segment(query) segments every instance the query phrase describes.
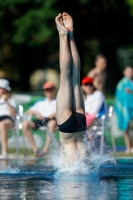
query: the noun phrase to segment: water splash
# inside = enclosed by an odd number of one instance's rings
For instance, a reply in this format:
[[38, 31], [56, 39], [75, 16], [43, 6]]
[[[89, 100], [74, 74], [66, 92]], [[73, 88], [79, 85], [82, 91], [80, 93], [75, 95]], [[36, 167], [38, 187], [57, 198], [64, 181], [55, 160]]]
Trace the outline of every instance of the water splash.
[[82, 159], [82, 158], [79, 159], [75, 162], [70, 165], [67, 163], [63, 155], [59, 154], [61, 155], [58, 156], [53, 153], [51, 156], [51, 160], [53, 165], [57, 170], [57, 174], [60, 175], [58, 174], [62, 175], [63, 174], [76, 176], [74, 175], [88, 175], [93, 174], [98, 175], [99, 171], [99, 169], [100, 165], [108, 162], [109, 163], [117, 164], [114, 158], [110, 155], [109, 154], [105, 155], [102, 155], [92, 154], [88, 157]]
[[2, 170], [0, 170], [0, 173], [5, 174], [16, 174], [20, 173], [20, 169], [17, 167], [14, 168], [8, 165]]
[[[114, 158], [108, 153], [101, 155], [96, 152], [97, 153], [92, 153], [88, 156], [80, 158], [77, 161], [73, 162], [70, 166], [67, 162], [64, 156], [63, 149], [63, 148], [56, 139], [53, 133], [49, 133], [48, 128], [46, 130], [52, 141], [52, 146], [53, 144], [50, 154], [50, 159], [54, 168], [57, 170], [56, 176], [62, 176], [63, 174], [70, 175], [74, 175], [72, 176], [79, 175], [88, 175], [93, 173], [94, 175], [98, 174], [99, 168], [100, 165], [107, 162], [111, 163], [116, 164], [116, 162]], [[86, 136], [83, 141], [88, 152], [88, 141]]]
[[99, 154], [91, 154], [89, 158], [89, 161], [94, 168], [98, 173], [99, 169], [99, 168], [101, 164], [109, 162], [108, 163], [116, 164], [116, 161], [112, 155], [108, 154], [101, 155]]

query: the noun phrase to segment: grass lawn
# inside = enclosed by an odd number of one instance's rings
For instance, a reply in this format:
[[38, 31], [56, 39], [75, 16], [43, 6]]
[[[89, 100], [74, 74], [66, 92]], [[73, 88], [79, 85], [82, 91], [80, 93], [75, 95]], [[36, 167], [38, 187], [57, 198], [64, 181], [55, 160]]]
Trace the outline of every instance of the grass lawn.
[[[120, 152], [111, 152], [110, 154], [116, 158], [133, 158], [133, 153], [131, 153], [125, 154], [127, 153], [120, 151], [122, 152], [118, 151]], [[34, 156], [33, 151], [30, 149], [19, 149], [19, 155], [22, 156], [28, 157], [29, 156]], [[16, 154], [16, 150], [14, 149], [8, 149], [8, 154], [11, 155], [15, 155]]]
[[126, 153], [123, 151], [117, 151], [115, 152], [111, 152], [110, 154], [115, 157], [118, 158], [122, 158], [120, 157], [125, 158], [130, 158], [128, 157], [133, 158], [133, 153]]

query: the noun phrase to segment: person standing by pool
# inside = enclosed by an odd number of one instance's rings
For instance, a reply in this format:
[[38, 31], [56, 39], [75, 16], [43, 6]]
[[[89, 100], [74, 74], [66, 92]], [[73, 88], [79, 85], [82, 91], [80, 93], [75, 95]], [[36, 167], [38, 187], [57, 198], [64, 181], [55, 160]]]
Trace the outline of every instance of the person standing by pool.
[[133, 118], [133, 68], [130, 66], [126, 66], [123, 72], [124, 76], [118, 83], [116, 89], [114, 107], [114, 113], [116, 114], [117, 118], [117, 124], [120, 129], [120, 130], [124, 131], [124, 135], [126, 147], [126, 151], [124, 152], [128, 153], [132, 152], [133, 154], [133, 137], [131, 141], [131, 139], [129, 133], [129, 123]]
[[96, 89], [102, 92], [104, 92], [105, 83], [107, 78], [107, 74], [105, 70], [107, 66], [107, 60], [105, 56], [101, 54], [98, 54], [95, 58], [95, 66], [92, 70], [88, 72], [87, 76], [92, 78], [94, 79], [94, 83], [93, 83]]
[[87, 153], [84, 142], [84, 138], [86, 134], [86, 120], [85, 113], [84, 102], [80, 85], [80, 60], [76, 45], [74, 39], [73, 20], [71, 16], [64, 12], [63, 13], [59, 13], [55, 20], [59, 34], [60, 48], [60, 56], [59, 60], [60, 66], [60, 85], [56, 100], [57, 120], [58, 127], [60, 135], [61, 146], [63, 147], [63, 152], [66, 160], [70, 165], [81, 157], [83, 158]]

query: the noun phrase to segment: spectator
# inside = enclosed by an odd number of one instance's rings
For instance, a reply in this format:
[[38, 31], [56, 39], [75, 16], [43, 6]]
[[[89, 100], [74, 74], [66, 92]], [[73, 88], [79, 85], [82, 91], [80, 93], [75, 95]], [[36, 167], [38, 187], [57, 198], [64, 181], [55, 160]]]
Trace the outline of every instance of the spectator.
[[6, 158], [8, 157], [7, 150], [7, 132], [10, 128], [14, 126], [14, 119], [16, 111], [16, 105], [15, 101], [13, 97], [11, 97], [11, 92], [10, 94], [11, 88], [9, 84], [9, 81], [5, 79], [0, 79], [0, 131], [1, 139], [2, 149], [2, 153], [0, 157], [2, 158]]
[[42, 157], [46, 154], [47, 154], [50, 144], [51, 140], [48, 134], [47, 133], [46, 139], [46, 143], [42, 151], [38, 149], [37, 145], [36, 145], [31, 131], [29, 130], [32, 129], [36, 130], [41, 126], [43, 126], [47, 124], [49, 131], [49, 133], [54, 133], [57, 124], [56, 123], [55, 115], [56, 113], [56, 100], [54, 99], [55, 87], [53, 83], [51, 82], [45, 82], [43, 86], [44, 93], [46, 97], [44, 100], [41, 100], [34, 104], [27, 112], [27, 114], [34, 115], [36, 116], [37, 120], [28, 121], [24, 121], [22, 125], [22, 129], [25, 135], [28, 139], [36, 157]]
[[115, 99], [114, 108], [114, 113], [116, 114], [117, 118], [117, 124], [120, 129], [126, 133], [124, 135], [126, 147], [126, 153], [133, 152], [133, 142], [131, 142], [129, 135], [129, 129], [128, 131], [129, 126], [129, 122], [133, 117], [133, 68], [130, 66], [126, 66], [125, 70], [123, 72], [124, 76], [118, 83], [116, 89]]
[[104, 92], [104, 88], [106, 80], [107, 74], [105, 71], [107, 64], [107, 60], [105, 56], [100, 54], [96, 56], [95, 61], [95, 67], [86, 75], [94, 79], [94, 83], [93, 83], [96, 89], [100, 91]]
[[[93, 152], [99, 152], [99, 147], [101, 139], [101, 137], [95, 133], [97, 132], [92, 129], [92, 125], [96, 124], [96, 126], [100, 123], [95, 123], [96, 119], [100, 118], [102, 115], [106, 113], [106, 105], [104, 96], [102, 92], [97, 90], [94, 86], [93, 83], [93, 79], [89, 77], [84, 77], [81, 82], [81, 86], [82, 88], [85, 105], [85, 108], [86, 122], [88, 130], [87, 134], [88, 138], [88, 149], [90, 153]], [[104, 146], [104, 152], [107, 152], [107, 148], [105, 148], [107, 144], [106, 139], [104, 138]]]
[[83, 94], [85, 105], [86, 121], [88, 127], [90, 126], [95, 119], [99, 116], [100, 116], [105, 113], [105, 100], [104, 96], [101, 91], [99, 91], [94, 87], [93, 83], [93, 79], [89, 77], [87, 77], [87, 76], [83, 78], [81, 82], [81, 86], [82, 88]]

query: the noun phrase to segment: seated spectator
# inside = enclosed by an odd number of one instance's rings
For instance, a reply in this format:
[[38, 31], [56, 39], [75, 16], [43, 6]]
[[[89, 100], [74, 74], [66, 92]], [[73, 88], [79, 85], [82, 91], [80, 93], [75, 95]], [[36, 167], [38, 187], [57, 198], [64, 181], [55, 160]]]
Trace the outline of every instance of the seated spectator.
[[[94, 152], [97, 153], [99, 152], [101, 137], [98, 135], [91, 129], [96, 120], [102, 116], [104, 114], [106, 114], [106, 105], [104, 96], [102, 92], [97, 90], [94, 86], [93, 83], [93, 79], [89, 77], [84, 77], [81, 82], [81, 86], [82, 88], [85, 105], [85, 107], [86, 123], [88, 130], [87, 134], [88, 140], [88, 149], [90, 153]], [[105, 147], [107, 145], [104, 145], [104, 153], [105, 152], [107, 152], [107, 150]], [[108, 144], [107, 143], [105, 137], [104, 140], [104, 144]]]
[[102, 116], [102, 114], [105, 114], [105, 100], [104, 96], [101, 91], [96, 90], [96, 89], [93, 84], [93, 79], [89, 77], [84, 77], [81, 82], [81, 86], [82, 88], [83, 94], [85, 105], [86, 121], [88, 127], [93, 123], [96, 118]]
[[15, 101], [13, 97], [11, 97], [11, 92], [10, 94], [11, 88], [9, 84], [9, 81], [5, 79], [0, 79], [0, 131], [1, 141], [2, 149], [2, 153], [0, 157], [2, 158], [6, 158], [8, 157], [7, 150], [7, 132], [10, 128], [14, 126], [14, 119], [16, 111], [16, 105]]
[[95, 61], [95, 67], [89, 72], [88, 72], [87, 76], [92, 78], [94, 79], [93, 83], [96, 89], [102, 92], [104, 92], [104, 88], [107, 76], [107, 74], [105, 70], [107, 65], [107, 60], [105, 56], [100, 54], [96, 56]]
[[22, 125], [22, 128], [23, 132], [28, 139], [31, 146], [34, 152], [34, 155], [37, 157], [42, 157], [46, 154], [47, 154], [50, 144], [51, 140], [50, 136], [47, 133], [46, 139], [46, 143], [42, 151], [38, 149], [38, 148], [33, 138], [33, 137], [32, 133], [30, 129], [35, 129], [33, 130], [39, 129], [40, 126], [44, 126], [47, 125], [48, 127], [49, 133], [54, 133], [55, 130], [57, 125], [55, 117], [56, 113], [56, 100], [54, 99], [55, 87], [53, 83], [51, 82], [45, 82], [43, 86], [44, 93], [46, 97], [44, 100], [41, 100], [36, 103], [31, 107], [29, 109], [26, 113], [32, 115], [36, 116], [37, 120], [28, 121], [24, 121]]
[[117, 124], [119, 129], [125, 132], [124, 136], [125, 140], [126, 148], [126, 153], [128, 153], [133, 152], [133, 141], [131, 141], [131, 139], [129, 135], [129, 123], [132, 118], [133, 120], [133, 68], [130, 66], [126, 66], [125, 70], [123, 72], [124, 76], [118, 83], [116, 89], [114, 107], [114, 113], [116, 114], [117, 118]]

